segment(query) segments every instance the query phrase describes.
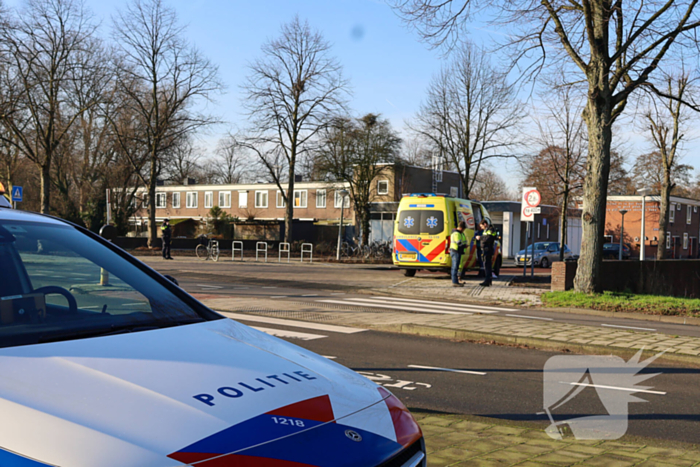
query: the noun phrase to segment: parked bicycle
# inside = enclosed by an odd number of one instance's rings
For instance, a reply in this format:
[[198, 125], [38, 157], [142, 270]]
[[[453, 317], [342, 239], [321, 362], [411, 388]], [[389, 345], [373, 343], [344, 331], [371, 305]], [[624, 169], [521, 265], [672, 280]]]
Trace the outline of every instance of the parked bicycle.
[[208, 239], [207, 245], [201, 244], [196, 247], [196, 255], [199, 259], [204, 260], [212, 259], [213, 261], [217, 262], [219, 258], [220, 254], [219, 244], [218, 240]]

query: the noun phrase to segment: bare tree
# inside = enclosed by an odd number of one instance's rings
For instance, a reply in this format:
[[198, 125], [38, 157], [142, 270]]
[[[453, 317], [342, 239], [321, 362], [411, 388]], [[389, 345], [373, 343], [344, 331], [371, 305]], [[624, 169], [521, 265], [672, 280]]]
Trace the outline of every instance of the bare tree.
[[508, 83], [506, 73], [496, 70], [490, 63], [484, 50], [470, 44], [465, 44], [457, 52], [453, 61], [444, 67], [433, 79], [429, 87], [427, 99], [421, 107], [415, 120], [408, 126], [419, 136], [429, 142], [432, 150], [458, 169], [465, 196], [469, 197], [483, 163], [491, 159], [509, 157], [518, 140], [515, 131], [523, 117], [522, 105], [518, 102], [514, 86]]
[[540, 144], [545, 147], [537, 156], [532, 159], [527, 171], [526, 179], [528, 183], [533, 182], [538, 178], [542, 184], [531, 185], [541, 187], [545, 192], [549, 191], [560, 210], [560, 261], [564, 261], [564, 249], [568, 231], [568, 210], [571, 206], [573, 195], [580, 195], [585, 177], [586, 150], [585, 125], [580, 116], [583, 109], [582, 99], [578, 98], [571, 86], [555, 85], [551, 93], [553, 97], [543, 99], [548, 109], [548, 115], [542, 120], [538, 121]]
[[432, 145], [423, 138], [422, 138], [415, 135], [411, 137], [403, 140], [400, 157], [401, 160], [404, 164], [417, 167], [430, 168], [433, 160], [434, 153]]
[[81, 2], [72, 0], [29, 0], [22, 11], [14, 15], [0, 27], [0, 50], [6, 68], [4, 88], [15, 90], [13, 97], [3, 103], [3, 109], [0, 113], [0, 122], [6, 127], [8, 136], [4, 141], [19, 148], [25, 156], [36, 164], [40, 171], [41, 189], [41, 212], [46, 213], [50, 212], [51, 171], [59, 146], [74, 124], [86, 110], [98, 103], [94, 98], [99, 95], [89, 88], [100, 83], [93, 78], [102, 64], [95, 61], [96, 55], [92, 53], [95, 43], [93, 36], [95, 29]]
[[640, 173], [643, 169], [638, 163], [645, 161], [659, 174], [660, 189], [659, 238], [657, 252], [657, 259], [665, 259], [666, 250], [662, 247], [666, 241], [666, 235], [669, 219], [670, 196], [676, 185], [676, 180], [688, 175], [692, 167], [680, 164], [680, 154], [681, 144], [685, 138], [684, 132], [688, 117], [688, 108], [681, 102], [685, 100], [693, 100], [694, 87], [693, 82], [688, 73], [683, 72], [677, 76], [666, 75], [658, 87], [666, 97], [652, 96], [647, 101], [649, 105], [648, 110], [644, 113], [645, 125], [655, 150], [650, 156], [637, 161], [636, 167]]
[[[309, 144], [335, 113], [344, 108], [347, 84], [342, 75], [341, 65], [330, 54], [330, 45], [317, 31], [313, 31], [307, 23], [296, 18], [282, 27], [280, 36], [262, 46], [262, 58], [250, 65], [250, 73], [243, 88], [245, 92], [245, 107], [251, 120], [251, 129], [246, 145], [261, 157], [261, 161], [280, 190], [286, 203], [285, 222], [285, 239], [290, 242], [292, 238], [293, 205], [288, 198], [293, 195], [298, 158], [309, 149]], [[285, 180], [280, 175], [280, 164], [276, 162], [282, 156], [286, 170], [286, 187], [282, 187]]]
[[247, 148], [237, 143], [240, 140], [234, 135], [229, 135], [219, 140], [215, 151], [215, 157], [210, 161], [211, 171], [213, 173], [217, 183], [230, 184], [235, 184], [240, 183], [249, 172], [252, 159], [250, 152]]
[[587, 176], [584, 184], [582, 246], [574, 288], [580, 292], [601, 291], [602, 285], [600, 270], [604, 238], [606, 199], [611, 160], [612, 126], [624, 111], [632, 93], [647, 85], [659, 66], [679, 56], [684, 47], [698, 45], [696, 30], [700, 25], [697, 0], [630, 2], [607, 0], [593, 0], [562, 2], [551, 0], [532, 1], [528, 0], [487, 2], [483, 0], [395, 0], [394, 5], [406, 21], [418, 28], [423, 38], [435, 46], [447, 45], [465, 32], [474, 10], [494, 12], [496, 21], [507, 22], [511, 35], [506, 44], [513, 53], [515, 61], [524, 64], [524, 75], [536, 78], [541, 71], [550, 66], [566, 70], [571, 82], [581, 81], [587, 85], [587, 101], [583, 114], [588, 134]]
[[[122, 55], [118, 61], [118, 81], [121, 93], [125, 95], [124, 105], [129, 108], [129, 113], [138, 117], [137, 132], [132, 128], [125, 134], [117, 133], [117, 139], [125, 155], [129, 159], [141, 182], [147, 187], [148, 199], [154, 200], [157, 180], [163, 169], [163, 163], [171, 148], [180, 142], [183, 136], [216, 122], [212, 116], [195, 112], [194, 105], [202, 99], [209, 100], [222, 89], [217, 68], [184, 39], [185, 28], [179, 24], [175, 10], [164, 5], [163, 0], [132, 0], [117, 16], [114, 21], [113, 35]], [[150, 202], [148, 206], [149, 230], [149, 247], [153, 246], [157, 236], [155, 202]], [[146, 163], [142, 164], [143, 150], [146, 154]]]
[[375, 114], [368, 114], [355, 120], [346, 117], [334, 119], [332, 125], [324, 129], [317, 153], [317, 161], [323, 172], [327, 174], [331, 181], [348, 183], [350, 196], [354, 204], [356, 215], [360, 224], [362, 245], [368, 245], [370, 230], [370, 210], [372, 201], [377, 197], [377, 192], [375, 180], [387, 167], [383, 164], [395, 162], [401, 141], [392, 129], [388, 121]]
[[479, 173], [475, 181], [471, 196], [474, 199], [485, 201], [511, 200], [518, 197], [511, 192], [503, 179], [493, 170], [489, 168], [482, 168]]

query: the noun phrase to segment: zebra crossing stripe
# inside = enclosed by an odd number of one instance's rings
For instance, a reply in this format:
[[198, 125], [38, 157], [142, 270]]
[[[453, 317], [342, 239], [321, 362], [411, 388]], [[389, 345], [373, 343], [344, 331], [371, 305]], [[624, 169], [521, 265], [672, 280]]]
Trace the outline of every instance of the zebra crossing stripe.
[[373, 308], [382, 308], [406, 311], [440, 314], [465, 315], [471, 315], [474, 313], [468, 312], [451, 311], [443, 310], [438, 310], [431, 308], [421, 308], [409, 307], [405, 305], [393, 304], [371, 303], [365, 303], [353, 302], [346, 300], [319, 300], [316, 302], [324, 303], [337, 304], [357, 307], [361, 306]]

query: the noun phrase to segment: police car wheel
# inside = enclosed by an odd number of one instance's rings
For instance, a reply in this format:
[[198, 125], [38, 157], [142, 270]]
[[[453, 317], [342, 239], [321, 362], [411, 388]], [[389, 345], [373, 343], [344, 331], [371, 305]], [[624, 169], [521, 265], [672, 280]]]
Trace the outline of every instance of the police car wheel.
[[416, 274], [417, 270], [413, 269], [404, 269], [403, 272], [404, 276], [409, 277], [414, 277]]
[[547, 258], [543, 258], [541, 262], [541, 267], [544, 268], [548, 268], [550, 266], [549, 261]]

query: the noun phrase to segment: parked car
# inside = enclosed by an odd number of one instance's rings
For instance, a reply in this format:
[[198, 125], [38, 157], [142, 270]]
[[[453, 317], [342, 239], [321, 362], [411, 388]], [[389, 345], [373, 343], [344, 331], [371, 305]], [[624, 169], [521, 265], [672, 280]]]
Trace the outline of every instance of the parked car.
[[[560, 261], [560, 245], [556, 242], [538, 242], [534, 244], [534, 262], [535, 266], [540, 266], [544, 268], [550, 267], [553, 262]], [[533, 250], [532, 246], [528, 246], [526, 249], [520, 250], [516, 256], [516, 265], [519, 266], [532, 264], [533, 256]], [[573, 257], [571, 251], [565, 244], [564, 249], [564, 261], [568, 260]]]
[[55, 218], [0, 208], [0, 427], [0, 466], [142, 467], [270, 465], [359, 466], [426, 466], [425, 450], [421, 430], [404, 405], [387, 390], [331, 360], [227, 318], [204, 306], [169, 280], [104, 239], [80, 227]]
[[[620, 245], [619, 243], [605, 243], [603, 246], [603, 259], [619, 259]], [[631, 249], [628, 244], [624, 244], [622, 252], [622, 260], [629, 260], [631, 256]]]

